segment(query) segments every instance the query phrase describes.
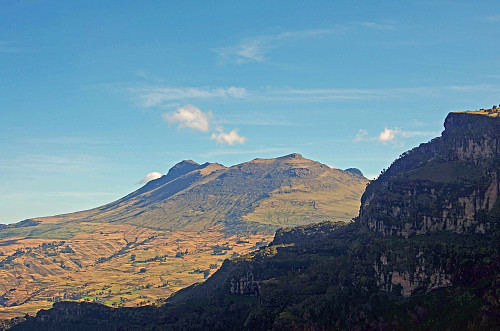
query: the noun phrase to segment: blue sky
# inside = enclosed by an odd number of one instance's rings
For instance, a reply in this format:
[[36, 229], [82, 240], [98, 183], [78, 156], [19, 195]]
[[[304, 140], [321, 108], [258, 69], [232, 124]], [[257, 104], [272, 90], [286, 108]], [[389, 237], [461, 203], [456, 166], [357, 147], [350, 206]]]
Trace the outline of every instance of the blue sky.
[[485, 108], [500, 103], [500, 4], [496, 1], [319, 1], [313, 3], [300, 1], [219, 1], [215, 2], [123, 1], [20, 1], [0, 2], [0, 223], [10, 223], [31, 217], [44, 216], [90, 208], [112, 201], [138, 188], [142, 179], [151, 172], [166, 173], [171, 166], [185, 158], [201, 162], [218, 162], [228, 166], [260, 157], [269, 158], [297, 152], [308, 158], [339, 168], [357, 167], [370, 177], [375, 176], [401, 153], [440, 134], [445, 116], [451, 111]]

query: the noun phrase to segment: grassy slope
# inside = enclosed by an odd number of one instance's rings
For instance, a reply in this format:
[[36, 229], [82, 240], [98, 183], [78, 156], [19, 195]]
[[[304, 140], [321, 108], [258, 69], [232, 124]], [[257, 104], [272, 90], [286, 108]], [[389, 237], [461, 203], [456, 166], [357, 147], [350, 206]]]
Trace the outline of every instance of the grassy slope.
[[114, 222], [148, 227], [153, 229], [198, 231], [213, 228], [229, 231], [239, 231], [266, 230], [271, 232], [283, 225], [298, 225], [328, 220], [350, 220], [358, 213], [360, 197], [368, 181], [364, 178], [303, 158], [297, 154], [275, 159], [258, 159], [228, 168], [215, 164], [209, 164], [167, 181], [158, 185], [148, 184], [153, 186], [148, 190], [142, 188], [137, 192], [115, 202], [92, 210], [47, 218], [36, 219], [44, 224], [65, 223], [64, 227], [70, 227], [73, 222]]

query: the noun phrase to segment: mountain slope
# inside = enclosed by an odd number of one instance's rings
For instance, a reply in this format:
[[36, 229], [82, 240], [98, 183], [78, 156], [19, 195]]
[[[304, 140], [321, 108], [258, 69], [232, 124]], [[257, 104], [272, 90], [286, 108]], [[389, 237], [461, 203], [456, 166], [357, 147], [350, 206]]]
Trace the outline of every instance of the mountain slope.
[[199, 165], [192, 161], [183, 161], [172, 168], [168, 174], [150, 182], [138, 190], [113, 203], [87, 211], [46, 218], [33, 219], [42, 223], [53, 223], [98, 222], [128, 224], [162, 230], [176, 230], [195, 231], [214, 229], [233, 232], [262, 230], [273, 231], [281, 226], [297, 225], [328, 220], [348, 221], [355, 216], [359, 207], [359, 200], [368, 180], [362, 177], [306, 159], [298, 154], [293, 154], [274, 159], [258, 159], [227, 168], [217, 163]]

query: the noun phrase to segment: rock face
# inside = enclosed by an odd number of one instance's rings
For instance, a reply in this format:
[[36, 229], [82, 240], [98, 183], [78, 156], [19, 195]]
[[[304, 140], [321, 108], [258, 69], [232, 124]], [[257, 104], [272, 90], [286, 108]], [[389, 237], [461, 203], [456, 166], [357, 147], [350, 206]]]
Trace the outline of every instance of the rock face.
[[[471, 113], [450, 113], [445, 120], [445, 129], [442, 136], [405, 153], [397, 160], [375, 181], [369, 184], [362, 198], [359, 220], [360, 224], [385, 237], [392, 236], [407, 238], [431, 233], [448, 232], [460, 234], [485, 234], [492, 231], [494, 225], [489, 215], [493, 208], [499, 205], [500, 177], [500, 118]], [[377, 282], [381, 289], [391, 291], [398, 288], [405, 297], [417, 293], [427, 293], [435, 289], [453, 285], [452, 277], [449, 271], [444, 270], [442, 263], [433, 264], [426, 261], [427, 255], [432, 256], [432, 252], [419, 252], [414, 258], [413, 266], [404, 270], [393, 270], [397, 260], [383, 255], [374, 264]]]
[[363, 197], [360, 212], [360, 222], [384, 236], [395, 235], [406, 237], [424, 234], [435, 231], [450, 231], [458, 233], [485, 233], [491, 229], [491, 223], [481, 215], [492, 210], [498, 200], [500, 188], [499, 166], [500, 162], [500, 118], [468, 113], [450, 113], [445, 121], [445, 130], [441, 137], [407, 152], [392, 164], [390, 168], [375, 181], [369, 184]]

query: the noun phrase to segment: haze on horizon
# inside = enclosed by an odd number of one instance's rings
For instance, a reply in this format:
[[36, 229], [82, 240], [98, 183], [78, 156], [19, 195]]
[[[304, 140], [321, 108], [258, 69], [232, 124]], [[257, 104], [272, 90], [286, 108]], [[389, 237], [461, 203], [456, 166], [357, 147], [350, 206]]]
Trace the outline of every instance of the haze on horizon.
[[368, 177], [374, 177], [400, 154], [440, 134], [445, 116], [451, 111], [485, 108], [500, 104], [500, 65], [498, 36], [500, 32], [500, 4], [495, 1], [407, 1], [385, 1], [376, 3], [319, 1], [314, 4], [251, 2], [184, 3], [72, 1], [68, 3], [52, 1], [17, 1], [2, 4], [0, 14], [0, 146], [0, 223], [18, 222], [24, 219], [76, 211], [98, 206], [124, 196], [149, 179], [165, 173], [180, 160], [191, 159], [199, 163], [216, 162], [229, 166], [257, 158], [272, 158], [296, 152], [307, 158], [342, 169], [356, 166]]

